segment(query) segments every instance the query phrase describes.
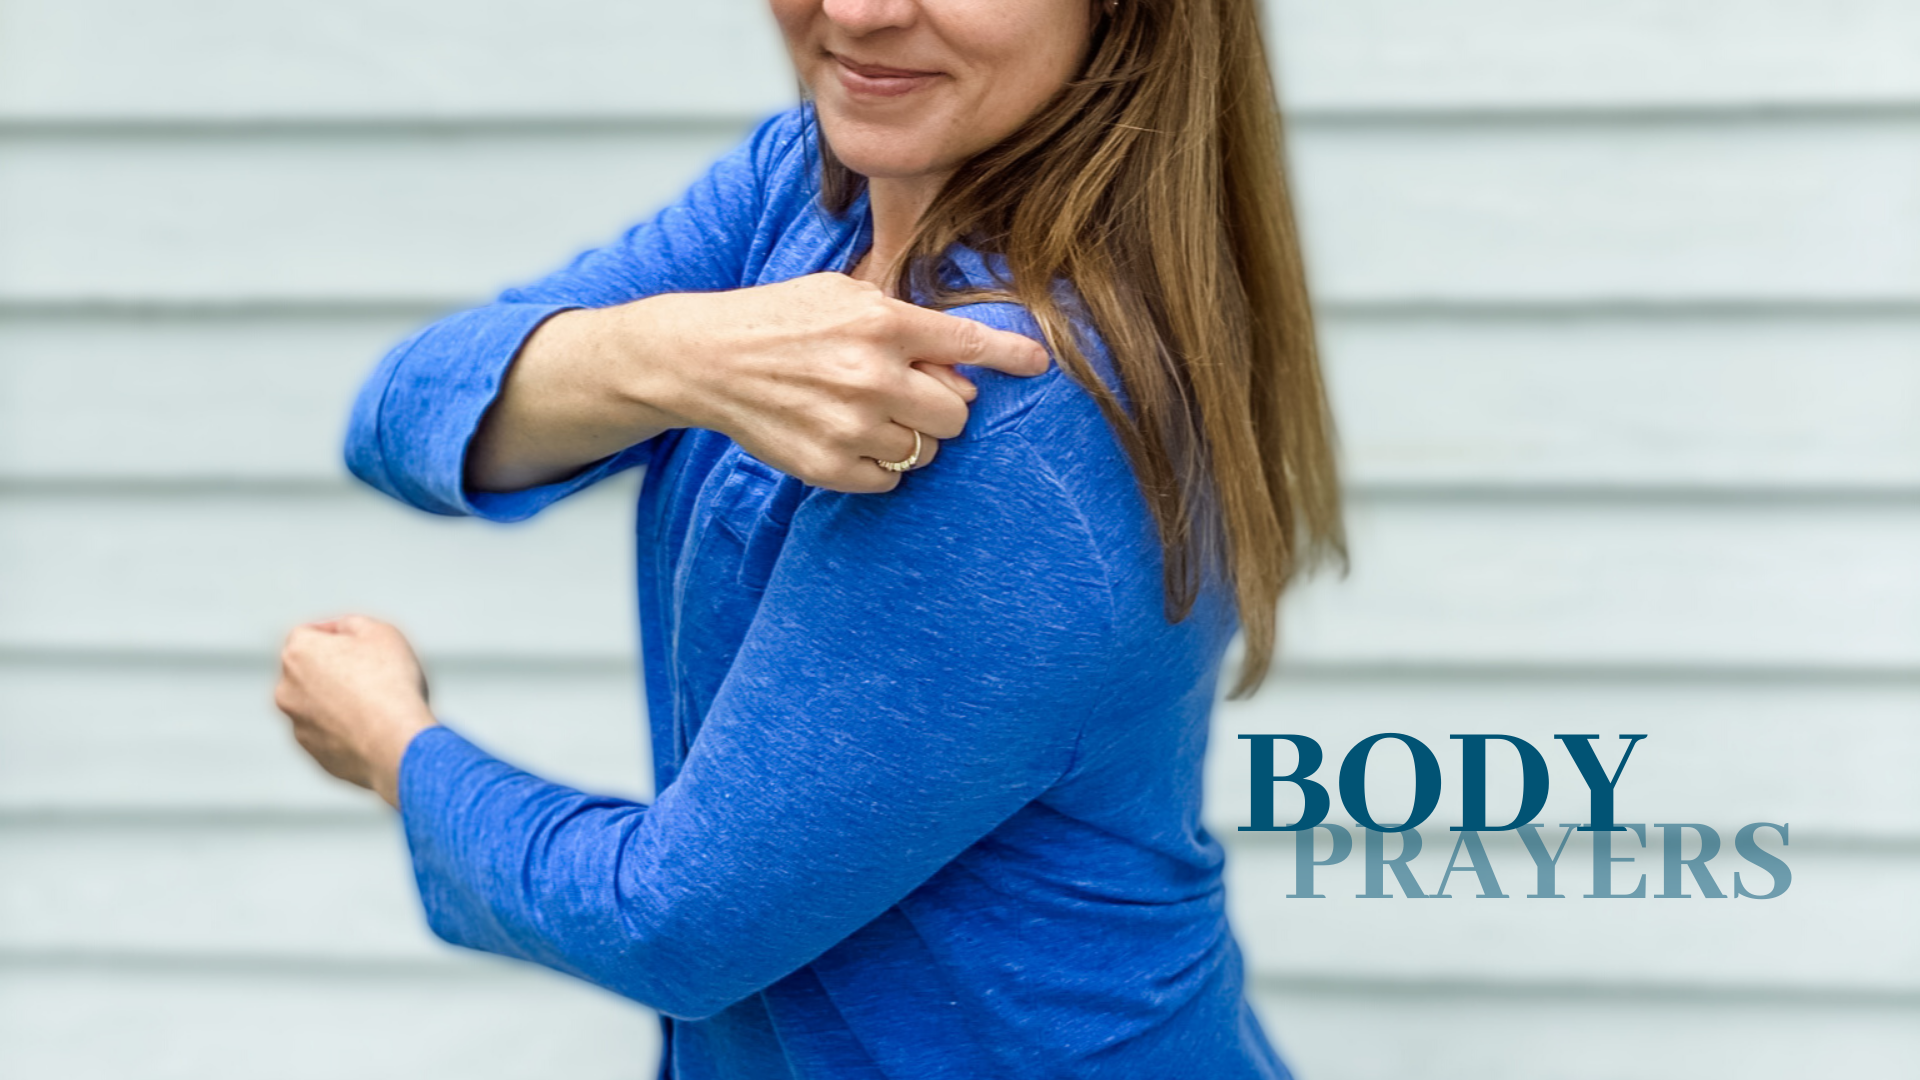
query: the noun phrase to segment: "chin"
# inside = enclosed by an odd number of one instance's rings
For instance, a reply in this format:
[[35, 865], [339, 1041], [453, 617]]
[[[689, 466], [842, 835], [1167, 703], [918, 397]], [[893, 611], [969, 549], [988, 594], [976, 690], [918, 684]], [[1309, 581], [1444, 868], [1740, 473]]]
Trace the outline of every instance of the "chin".
[[934, 120], [884, 123], [858, 122], [835, 116], [823, 109], [819, 118], [827, 140], [840, 161], [854, 172], [871, 179], [909, 179], [950, 171], [957, 164], [947, 146], [934, 144], [918, 134], [939, 124]]
[[874, 148], [872, 152], [863, 152], [858, 145], [843, 148], [841, 144], [830, 139], [835, 154], [848, 169], [870, 179], [895, 180], [908, 180], [949, 172], [931, 157], [903, 155], [891, 148]]

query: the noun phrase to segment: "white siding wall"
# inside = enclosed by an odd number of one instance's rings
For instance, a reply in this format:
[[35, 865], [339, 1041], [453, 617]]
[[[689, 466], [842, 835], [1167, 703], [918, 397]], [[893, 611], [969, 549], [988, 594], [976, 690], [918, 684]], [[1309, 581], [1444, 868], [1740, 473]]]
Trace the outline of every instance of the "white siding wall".
[[[1354, 502], [1356, 573], [1306, 590], [1288, 610], [1285, 672], [1262, 695], [1219, 712], [1211, 819], [1232, 847], [1236, 913], [1268, 1023], [1304, 1078], [1920, 1075], [1920, 791], [1911, 769], [1920, 749], [1920, 4], [1896, 0], [1285, 0], [1272, 13]], [[428, 653], [446, 712], [500, 751], [563, 780], [643, 795], [624, 482], [513, 530], [411, 515], [345, 483], [336, 447], [352, 387], [385, 345], [427, 317], [539, 272], [650, 210], [792, 93], [782, 58], [755, 3], [556, 0], [538, 5], [440, 0], [0, 0], [0, 1075], [10, 1077], [651, 1076], [652, 1022], [641, 1010], [556, 977], [450, 954], [422, 930], [393, 825], [300, 759], [267, 702], [278, 635], [294, 620], [355, 607], [399, 618]], [[1329, 871], [1330, 901], [1288, 900], [1291, 844], [1244, 842], [1244, 731], [1311, 733], [1336, 756], [1367, 733], [1416, 733], [1450, 758], [1450, 732], [1510, 731], [1549, 748], [1556, 731], [1648, 732], [1623, 788], [1623, 821], [1792, 822], [1795, 889], [1772, 902], [1505, 901], [1363, 904]], [[1549, 820], [1583, 820], [1576, 779], [1558, 756]]]

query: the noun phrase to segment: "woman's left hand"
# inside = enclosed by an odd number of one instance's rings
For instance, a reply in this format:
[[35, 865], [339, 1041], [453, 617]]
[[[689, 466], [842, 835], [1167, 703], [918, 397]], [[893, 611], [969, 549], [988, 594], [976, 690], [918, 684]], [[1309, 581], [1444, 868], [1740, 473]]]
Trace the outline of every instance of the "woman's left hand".
[[370, 789], [397, 808], [399, 765], [412, 737], [436, 723], [429, 706], [422, 668], [406, 639], [394, 626], [363, 616], [353, 615], [301, 626], [291, 631], [283, 648], [281, 676], [275, 694], [276, 706], [292, 720], [294, 739], [328, 774]]

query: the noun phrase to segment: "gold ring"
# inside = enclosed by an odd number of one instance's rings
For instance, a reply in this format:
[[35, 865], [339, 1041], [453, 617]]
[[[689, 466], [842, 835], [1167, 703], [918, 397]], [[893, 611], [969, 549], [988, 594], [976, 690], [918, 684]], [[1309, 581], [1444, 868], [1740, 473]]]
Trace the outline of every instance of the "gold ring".
[[915, 444], [913, 451], [906, 459], [899, 461], [888, 461], [875, 459], [875, 463], [884, 469], [895, 472], [904, 472], [914, 467], [918, 462], [922, 447], [922, 436], [918, 430], [914, 430]]

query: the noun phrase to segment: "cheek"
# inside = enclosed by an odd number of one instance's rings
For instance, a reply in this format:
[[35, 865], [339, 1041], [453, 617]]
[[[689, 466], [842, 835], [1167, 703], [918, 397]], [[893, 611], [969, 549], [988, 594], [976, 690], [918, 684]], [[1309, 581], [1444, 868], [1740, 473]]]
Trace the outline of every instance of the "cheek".
[[990, 116], [997, 126], [1010, 130], [1036, 111], [1079, 72], [1090, 27], [1087, 17], [1072, 17], [1081, 11], [1080, 0], [1072, 0], [1070, 6], [1023, 4], [1019, 15], [1010, 10], [1003, 17], [982, 20], [967, 49], [976, 59], [982, 120]]
[[821, 0], [768, 0], [769, 11], [782, 34], [788, 49], [798, 59], [800, 49], [807, 39], [811, 26], [821, 7]]

